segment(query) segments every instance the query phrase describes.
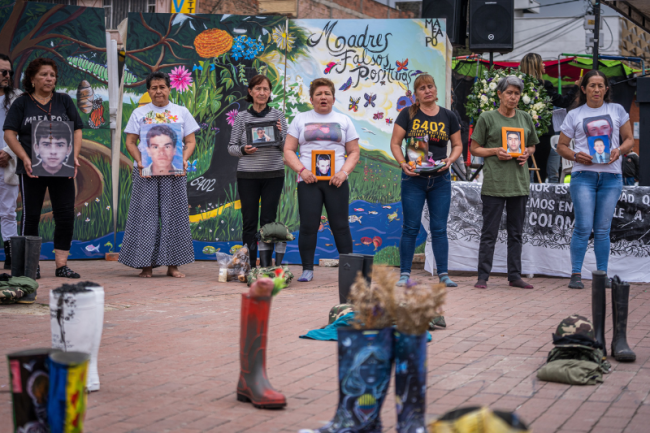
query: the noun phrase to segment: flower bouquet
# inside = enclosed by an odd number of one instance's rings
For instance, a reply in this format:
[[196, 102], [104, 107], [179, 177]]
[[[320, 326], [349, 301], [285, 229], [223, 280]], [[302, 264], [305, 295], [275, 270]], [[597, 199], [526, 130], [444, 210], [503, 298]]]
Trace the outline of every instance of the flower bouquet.
[[536, 78], [523, 73], [517, 69], [507, 68], [497, 70], [493, 69], [484, 72], [484, 76], [475, 82], [465, 105], [467, 116], [477, 121], [482, 112], [496, 110], [499, 106], [500, 101], [496, 90], [499, 79], [511, 75], [517, 76], [524, 82], [524, 88], [517, 108], [528, 113], [532, 117], [538, 137], [542, 135], [548, 131], [552, 120], [553, 105], [544, 88]]

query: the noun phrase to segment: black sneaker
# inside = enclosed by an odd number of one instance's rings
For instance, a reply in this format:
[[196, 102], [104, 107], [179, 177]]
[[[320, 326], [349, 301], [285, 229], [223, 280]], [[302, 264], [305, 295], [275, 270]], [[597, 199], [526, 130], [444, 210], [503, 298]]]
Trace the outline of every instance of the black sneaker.
[[66, 266], [62, 266], [62, 267], [56, 269], [55, 274], [56, 277], [62, 277], [76, 279], [80, 279], [80, 274], [76, 273]]
[[574, 289], [584, 289], [584, 285], [581, 280], [581, 275], [579, 274], [573, 274], [571, 277], [570, 283], [569, 283], [568, 287]]

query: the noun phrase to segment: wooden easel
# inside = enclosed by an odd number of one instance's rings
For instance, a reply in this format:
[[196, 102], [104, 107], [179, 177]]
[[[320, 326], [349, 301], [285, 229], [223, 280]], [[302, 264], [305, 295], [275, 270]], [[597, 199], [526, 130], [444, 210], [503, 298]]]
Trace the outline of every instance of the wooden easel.
[[538, 183], [542, 183], [540, 174], [539, 173], [540, 170], [537, 165], [536, 162], [534, 155], [531, 155], [532, 160], [534, 168], [530, 168], [529, 166], [529, 171], [535, 171], [537, 177]]

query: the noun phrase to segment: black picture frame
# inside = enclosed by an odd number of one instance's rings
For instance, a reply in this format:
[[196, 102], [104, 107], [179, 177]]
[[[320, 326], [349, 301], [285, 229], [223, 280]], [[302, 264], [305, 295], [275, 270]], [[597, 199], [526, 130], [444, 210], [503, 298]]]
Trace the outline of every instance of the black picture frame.
[[[278, 146], [281, 144], [282, 138], [279, 130], [277, 127], [277, 120], [272, 120], [270, 121], [247, 123], [246, 126], [246, 135], [247, 143], [245, 144], [255, 147], [265, 147]], [[261, 128], [265, 129], [265, 136], [269, 136], [269, 128], [272, 128], [273, 136], [270, 141], [259, 141], [259, 138], [256, 136], [257, 130]]]

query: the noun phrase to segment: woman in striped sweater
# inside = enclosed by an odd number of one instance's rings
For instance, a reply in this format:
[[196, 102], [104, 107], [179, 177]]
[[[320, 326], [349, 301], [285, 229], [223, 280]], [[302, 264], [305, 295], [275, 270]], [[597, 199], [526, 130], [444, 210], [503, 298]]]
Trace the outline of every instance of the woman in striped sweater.
[[[242, 241], [249, 246], [251, 266], [255, 266], [257, 258], [257, 245], [255, 237], [258, 227], [258, 217], [260, 226], [275, 221], [278, 206], [284, 183], [284, 171], [283, 150], [287, 129], [287, 125], [283, 112], [268, 106], [271, 101], [271, 82], [266, 76], [258, 75], [249, 80], [247, 101], [253, 103], [247, 110], [239, 113], [235, 119], [228, 148], [230, 154], [240, 158], [237, 170], [237, 182], [243, 220]], [[278, 146], [258, 147], [247, 144], [246, 129], [247, 124], [271, 121], [277, 121], [277, 127], [281, 134], [281, 139]], [[273, 248], [260, 253], [260, 266], [270, 266]], [[261, 216], [258, 211], [261, 198]]]

